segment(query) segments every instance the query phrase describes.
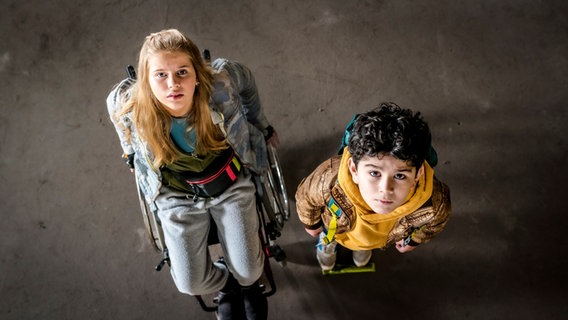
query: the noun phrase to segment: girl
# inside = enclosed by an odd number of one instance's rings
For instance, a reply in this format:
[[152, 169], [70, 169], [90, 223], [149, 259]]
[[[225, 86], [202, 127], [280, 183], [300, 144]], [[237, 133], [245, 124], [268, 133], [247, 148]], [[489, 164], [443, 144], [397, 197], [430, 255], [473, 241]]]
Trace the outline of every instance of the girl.
[[[218, 317], [231, 318], [266, 319], [267, 315], [267, 303], [257, 282], [263, 271], [264, 256], [258, 234], [259, 223], [255, 203], [255, 188], [251, 178], [251, 174], [261, 174], [267, 167], [265, 140], [274, 145], [278, 144], [278, 137], [262, 113], [254, 79], [249, 69], [240, 64], [222, 59], [214, 61], [211, 68], [205, 63], [196, 45], [178, 30], [170, 29], [148, 35], [140, 51], [137, 73], [138, 81], [126, 79], [113, 90], [107, 99], [109, 113], [118, 133], [125, 156], [151, 209], [155, 211], [160, 219], [171, 262], [171, 274], [179, 291], [191, 295], [203, 295], [219, 291]], [[208, 253], [207, 242], [211, 219], [216, 224], [220, 244], [224, 252], [224, 260], [213, 263]]]

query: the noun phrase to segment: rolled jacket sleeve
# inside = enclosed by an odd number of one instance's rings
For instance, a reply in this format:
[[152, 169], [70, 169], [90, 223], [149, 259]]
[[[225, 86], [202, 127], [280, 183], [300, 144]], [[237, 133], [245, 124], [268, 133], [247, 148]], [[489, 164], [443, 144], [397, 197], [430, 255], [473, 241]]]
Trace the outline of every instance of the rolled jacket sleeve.
[[431, 200], [431, 207], [429, 207], [423, 212], [419, 210], [413, 214], [407, 217], [409, 224], [415, 226], [415, 228], [411, 235], [411, 240], [417, 244], [427, 243], [437, 235], [443, 231], [450, 217], [451, 209], [450, 190], [448, 186], [436, 179], [435, 180], [433, 194]]
[[214, 71], [214, 79], [212, 97], [212, 108], [222, 113], [224, 117], [224, 128], [229, 142], [245, 166], [250, 168], [256, 173], [261, 174], [268, 169], [268, 161], [264, 134], [265, 128], [269, 125], [263, 113], [254, 81], [250, 70], [241, 64], [223, 59], [216, 59], [212, 64]]
[[255, 79], [250, 69], [241, 63], [224, 59], [216, 59], [212, 64], [215, 69], [225, 69], [233, 80], [237, 88], [238, 94], [248, 122], [249, 122], [262, 132], [269, 126], [269, 122], [262, 111], [261, 104]]
[[302, 180], [298, 187], [295, 195], [297, 212], [300, 220], [306, 229], [316, 229], [322, 225], [322, 214], [326, 209], [327, 203], [331, 197], [330, 191], [337, 178], [337, 170], [340, 158], [331, 158], [322, 163], [308, 176]]
[[117, 118], [116, 115], [122, 108], [124, 104], [130, 97], [130, 90], [135, 81], [128, 78], [119, 82], [109, 94], [106, 99], [107, 109], [110, 119], [113, 124], [118, 135], [123, 152], [128, 155], [134, 153], [134, 149], [128, 138], [127, 129], [132, 125], [128, 117]]

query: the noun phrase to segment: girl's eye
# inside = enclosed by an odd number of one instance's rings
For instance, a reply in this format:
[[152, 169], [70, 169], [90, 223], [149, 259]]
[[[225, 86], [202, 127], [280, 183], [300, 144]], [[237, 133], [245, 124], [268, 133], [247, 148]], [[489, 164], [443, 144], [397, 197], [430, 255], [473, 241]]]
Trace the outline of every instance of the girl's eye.
[[158, 78], [162, 78], [166, 77], [166, 74], [163, 72], [159, 72], [155, 74], [155, 77]]
[[183, 76], [188, 74], [188, 71], [184, 69], [180, 70], [176, 73], [180, 76]]
[[370, 176], [375, 177], [379, 177], [380, 175], [381, 174], [377, 171], [373, 171], [369, 172]]

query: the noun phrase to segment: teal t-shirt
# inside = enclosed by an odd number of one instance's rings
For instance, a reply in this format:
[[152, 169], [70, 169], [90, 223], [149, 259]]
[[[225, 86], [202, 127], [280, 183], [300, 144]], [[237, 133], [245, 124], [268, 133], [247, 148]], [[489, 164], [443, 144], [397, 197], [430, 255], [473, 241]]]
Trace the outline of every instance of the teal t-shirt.
[[187, 131], [188, 125], [186, 118], [172, 118], [171, 125], [171, 129], [170, 134], [175, 144], [182, 150], [187, 153], [192, 153], [195, 151], [195, 147], [197, 143], [197, 139], [195, 131], [192, 127]]

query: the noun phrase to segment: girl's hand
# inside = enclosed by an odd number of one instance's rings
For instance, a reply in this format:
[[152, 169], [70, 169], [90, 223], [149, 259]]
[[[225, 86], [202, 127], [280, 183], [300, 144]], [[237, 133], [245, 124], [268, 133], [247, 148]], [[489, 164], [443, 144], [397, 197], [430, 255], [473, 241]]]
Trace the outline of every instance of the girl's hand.
[[123, 158], [128, 167], [129, 167], [130, 171], [130, 172], [134, 172], [134, 153], [130, 154], [127, 154], [123, 155]]
[[280, 143], [278, 135], [276, 131], [273, 131], [272, 135], [270, 137], [266, 142], [268, 145], [272, 145], [273, 147], [277, 147], [279, 144]]
[[401, 253], [409, 252], [414, 250], [416, 247], [417, 246], [405, 245], [404, 242], [405, 240], [403, 239], [396, 242], [396, 249]]

